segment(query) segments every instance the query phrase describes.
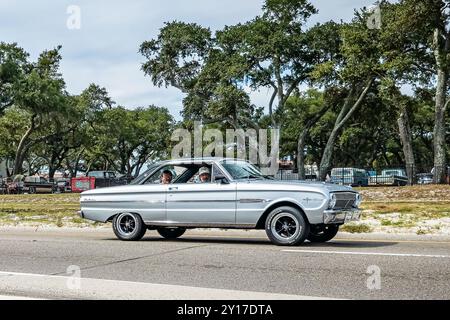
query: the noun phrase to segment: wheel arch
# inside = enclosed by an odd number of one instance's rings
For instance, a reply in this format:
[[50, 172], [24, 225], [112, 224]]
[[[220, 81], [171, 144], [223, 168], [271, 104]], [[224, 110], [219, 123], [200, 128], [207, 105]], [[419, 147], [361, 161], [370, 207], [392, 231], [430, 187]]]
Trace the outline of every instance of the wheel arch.
[[115, 217], [123, 213], [126, 213], [135, 214], [139, 216], [144, 224], [145, 224], [145, 223], [142, 216], [139, 212], [129, 211], [121, 211], [123, 212], [119, 212], [112, 214], [108, 219], [107, 218], [105, 222], [112, 222]]
[[308, 224], [310, 224], [309, 220], [303, 208], [297, 202], [292, 200], [286, 199], [272, 204], [264, 210], [263, 214], [262, 214], [257, 223], [255, 228], [258, 229], [265, 229], [265, 222], [267, 217], [274, 209], [285, 206], [292, 207], [298, 210]]

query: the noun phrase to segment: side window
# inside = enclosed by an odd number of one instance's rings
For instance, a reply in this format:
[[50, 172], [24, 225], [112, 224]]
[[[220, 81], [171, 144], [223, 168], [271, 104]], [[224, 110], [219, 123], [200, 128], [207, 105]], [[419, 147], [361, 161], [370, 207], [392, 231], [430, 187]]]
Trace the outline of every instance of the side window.
[[206, 164], [204, 165], [199, 166], [195, 169], [194, 173], [187, 182], [188, 183], [192, 184], [211, 183], [212, 172], [211, 165]]
[[215, 165], [214, 164], [212, 171], [212, 181], [215, 182], [216, 182], [216, 177], [221, 176], [225, 176], [225, 175], [222, 170], [221, 170]]
[[116, 172], [107, 172], [107, 173], [106, 177], [112, 179], [116, 178], [115, 173]]
[[176, 166], [168, 165], [170, 166], [165, 166], [160, 169], [161, 170], [156, 171], [153, 175], [149, 177], [145, 183], [146, 184], [170, 184], [176, 182], [176, 179], [184, 173], [187, 169], [187, 168], [180, 166]]

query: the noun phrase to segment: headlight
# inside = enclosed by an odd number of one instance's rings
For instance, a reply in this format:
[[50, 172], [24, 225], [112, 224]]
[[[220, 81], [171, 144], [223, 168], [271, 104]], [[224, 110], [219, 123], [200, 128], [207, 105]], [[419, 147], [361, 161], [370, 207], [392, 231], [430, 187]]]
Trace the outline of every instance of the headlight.
[[328, 209], [333, 209], [335, 207], [337, 199], [335, 194], [333, 194], [335, 193], [331, 194], [329, 202]]
[[362, 201], [362, 196], [359, 194], [357, 194], [354, 205], [355, 208], [357, 208], [361, 205]]

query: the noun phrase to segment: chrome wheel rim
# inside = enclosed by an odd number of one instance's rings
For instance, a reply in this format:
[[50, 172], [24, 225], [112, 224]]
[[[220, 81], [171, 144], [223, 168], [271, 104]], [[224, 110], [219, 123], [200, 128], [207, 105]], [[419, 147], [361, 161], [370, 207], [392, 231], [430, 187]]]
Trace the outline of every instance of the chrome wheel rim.
[[302, 228], [299, 224], [297, 217], [290, 213], [282, 212], [277, 215], [272, 219], [271, 224], [271, 230], [273, 235], [280, 241], [287, 242], [297, 237], [300, 232]]
[[125, 236], [127, 236], [131, 234], [135, 231], [137, 223], [136, 218], [132, 215], [127, 213], [123, 213], [117, 218], [116, 225], [117, 229], [119, 233]]

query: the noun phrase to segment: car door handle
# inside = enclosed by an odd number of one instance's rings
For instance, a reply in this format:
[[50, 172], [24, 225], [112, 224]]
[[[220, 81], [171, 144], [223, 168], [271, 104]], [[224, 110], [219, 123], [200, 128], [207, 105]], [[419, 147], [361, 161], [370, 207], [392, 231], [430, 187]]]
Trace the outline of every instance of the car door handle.
[[169, 191], [178, 190], [178, 187], [169, 187], [168, 191], [169, 189]]

